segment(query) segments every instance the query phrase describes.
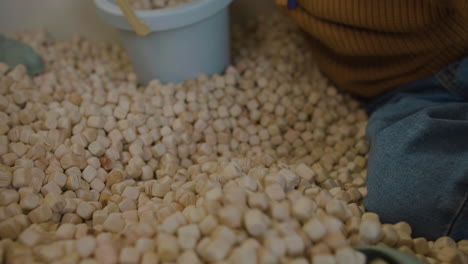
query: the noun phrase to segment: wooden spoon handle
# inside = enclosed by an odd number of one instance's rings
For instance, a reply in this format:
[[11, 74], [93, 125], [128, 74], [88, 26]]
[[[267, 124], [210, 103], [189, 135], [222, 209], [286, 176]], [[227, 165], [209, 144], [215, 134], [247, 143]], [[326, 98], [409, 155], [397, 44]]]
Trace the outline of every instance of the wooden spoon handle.
[[130, 5], [128, 1], [129, 0], [116, 0], [116, 2], [119, 7], [122, 11], [127, 20], [135, 31], [138, 36], [143, 37], [149, 34], [150, 30], [149, 25], [137, 17], [136, 13]]

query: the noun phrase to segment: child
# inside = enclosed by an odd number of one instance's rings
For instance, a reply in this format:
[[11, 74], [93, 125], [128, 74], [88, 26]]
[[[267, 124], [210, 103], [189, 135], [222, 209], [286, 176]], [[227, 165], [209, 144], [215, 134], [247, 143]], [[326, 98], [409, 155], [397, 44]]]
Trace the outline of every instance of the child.
[[421, 236], [432, 239], [447, 235], [457, 240], [468, 239], [468, 56], [468, 0], [298, 0], [289, 2], [288, 14], [309, 34], [311, 47], [315, 60], [325, 75], [339, 87], [365, 98], [374, 98], [369, 107], [370, 118], [367, 130], [370, 147], [367, 182], [368, 196], [364, 203], [367, 210], [378, 213], [382, 221], [392, 223], [405, 220], [411, 224], [414, 237]]

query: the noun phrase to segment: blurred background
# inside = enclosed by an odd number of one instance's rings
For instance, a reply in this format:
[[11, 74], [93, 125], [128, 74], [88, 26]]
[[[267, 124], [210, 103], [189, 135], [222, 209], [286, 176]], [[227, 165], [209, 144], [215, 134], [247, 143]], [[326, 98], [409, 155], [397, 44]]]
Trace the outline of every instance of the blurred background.
[[[0, 34], [10, 35], [17, 31], [25, 29], [37, 29], [46, 28], [55, 39], [66, 39], [77, 33], [91, 40], [118, 42], [118, 37], [114, 29], [106, 24], [97, 17], [94, 6], [93, 0], [0, 0]], [[261, 14], [269, 14], [276, 8], [273, 0], [233, 0], [231, 7], [231, 15], [233, 23], [240, 23]]]

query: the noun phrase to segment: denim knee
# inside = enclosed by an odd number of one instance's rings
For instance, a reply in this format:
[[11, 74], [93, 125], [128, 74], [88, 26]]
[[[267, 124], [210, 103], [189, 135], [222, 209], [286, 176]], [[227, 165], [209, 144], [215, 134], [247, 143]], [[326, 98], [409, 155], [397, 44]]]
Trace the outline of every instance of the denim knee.
[[368, 196], [364, 203], [368, 210], [379, 214], [383, 222], [392, 223], [400, 221], [408, 221], [412, 226], [414, 236], [422, 236], [432, 239], [449, 234], [456, 239], [468, 239], [467, 229], [462, 227], [468, 225], [466, 200], [468, 195], [468, 137], [468, 117], [464, 118], [468, 112], [468, 107], [467, 103], [439, 104], [423, 108], [412, 113], [399, 114], [400, 118], [394, 120], [389, 124], [383, 125], [384, 121], [378, 120], [380, 116], [388, 116], [379, 111], [394, 111], [397, 116], [399, 111], [404, 107], [398, 103], [376, 111], [371, 118], [368, 129], [368, 135], [371, 145], [369, 156], [367, 183], [368, 189]]

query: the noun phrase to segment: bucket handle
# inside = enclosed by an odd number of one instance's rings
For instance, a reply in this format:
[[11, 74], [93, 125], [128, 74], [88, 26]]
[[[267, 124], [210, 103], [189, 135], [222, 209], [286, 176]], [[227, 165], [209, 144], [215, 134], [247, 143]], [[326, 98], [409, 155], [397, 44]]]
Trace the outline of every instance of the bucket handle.
[[137, 17], [136, 13], [130, 5], [128, 1], [129, 0], [116, 0], [116, 2], [119, 7], [123, 13], [125, 17], [135, 31], [138, 36], [143, 37], [149, 34], [150, 30], [149, 25]]

